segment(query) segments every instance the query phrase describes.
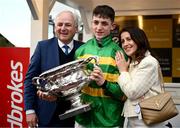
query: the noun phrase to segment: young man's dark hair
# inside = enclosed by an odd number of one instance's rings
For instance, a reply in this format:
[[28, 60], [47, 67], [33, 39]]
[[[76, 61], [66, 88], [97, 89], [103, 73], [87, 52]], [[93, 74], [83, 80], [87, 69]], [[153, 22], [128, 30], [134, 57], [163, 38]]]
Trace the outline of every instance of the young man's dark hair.
[[98, 16], [104, 18], [110, 18], [112, 22], [114, 22], [115, 12], [113, 8], [109, 6], [105, 5], [100, 5], [96, 7], [93, 11], [93, 16]]

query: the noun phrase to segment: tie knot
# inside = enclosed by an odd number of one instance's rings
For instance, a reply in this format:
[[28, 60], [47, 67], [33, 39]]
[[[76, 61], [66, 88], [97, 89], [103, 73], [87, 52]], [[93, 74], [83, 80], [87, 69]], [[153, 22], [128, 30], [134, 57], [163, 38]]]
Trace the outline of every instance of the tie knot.
[[64, 45], [63, 47], [65, 50], [65, 54], [67, 55], [68, 54], [68, 50], [69, 46], [68, 45]]

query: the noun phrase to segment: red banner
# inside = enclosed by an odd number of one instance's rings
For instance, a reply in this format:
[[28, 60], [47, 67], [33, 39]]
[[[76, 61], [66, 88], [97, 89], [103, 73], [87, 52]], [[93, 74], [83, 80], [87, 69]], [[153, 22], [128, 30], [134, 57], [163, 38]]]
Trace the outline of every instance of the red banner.
[[26, 72], [28, 68], [29, 60], [29, 52], [30, 52], [29, 48], [6, 48], [2, 47], [4, 48], [0, 48], [0, 96], [0, 127], [25, 127], [27, 126], [26, 121], [24, 109], [24, 99], [23, 95], [24, 91], [24, 86], [23, 81], [25, 77]]

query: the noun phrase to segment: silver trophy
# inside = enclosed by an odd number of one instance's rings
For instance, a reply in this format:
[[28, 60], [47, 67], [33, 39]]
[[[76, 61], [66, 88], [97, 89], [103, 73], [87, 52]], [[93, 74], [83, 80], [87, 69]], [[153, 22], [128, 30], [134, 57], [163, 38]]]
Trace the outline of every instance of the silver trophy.
[[47, 93], [49, 95], [54, 95], [58, 97], [63, 98], [66, 100], [69, 100], [71, 103], [71, 109], [60, 115], [59, 116], [60, 119], [62, 120], [76, 115], [90, 110], [90, 103], [82, 103], [80, 99], [81, 92], [80, 94], [80, 92], [83, 86], [88, 85], [91, 80], [89, 78], [91, 71], [87, 70], [86, 66], [91, 60], [95, 60], [95, 65], [99, 64], [97, 62], [97, 57], [90, 57], [86, 59], [81, 59], [67, 63], [63, 65], [53, 68], [39, 75], [39, 77], [34, 77], [32, 80], [33, 84], [36, 85], [37, 89]]

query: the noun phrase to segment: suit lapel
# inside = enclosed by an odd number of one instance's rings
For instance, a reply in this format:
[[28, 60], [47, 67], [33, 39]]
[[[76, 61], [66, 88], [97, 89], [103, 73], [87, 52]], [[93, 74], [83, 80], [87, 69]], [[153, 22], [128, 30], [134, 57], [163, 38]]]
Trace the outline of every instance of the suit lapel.
[[48, 56], [50, 56], [48, 62], [49, 60], [50, 65], [53, 67], [59, 66], [60, 62], [59, 61], [59, 52], [58, 47], [59, 49], [58, 42], [57, 38], [54, 38], [52, 42], [50, 42], [51, 44], [49, 47], [49, 51], [50, 51]]

